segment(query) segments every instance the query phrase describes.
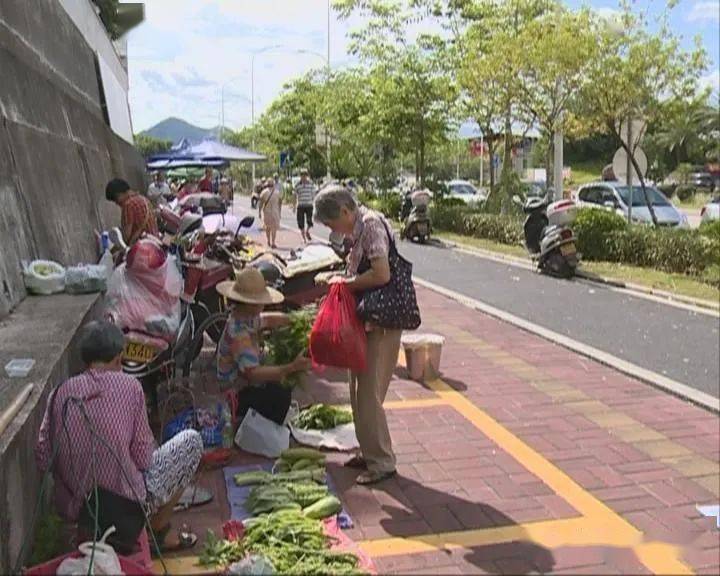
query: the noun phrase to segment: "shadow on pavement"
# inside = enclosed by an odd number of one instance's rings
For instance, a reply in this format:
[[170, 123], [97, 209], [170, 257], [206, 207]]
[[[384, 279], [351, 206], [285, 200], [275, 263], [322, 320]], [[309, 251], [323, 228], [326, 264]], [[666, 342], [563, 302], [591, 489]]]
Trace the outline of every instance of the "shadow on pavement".
[[[402, 521], [408, 519], [408, 509], [387, 505], [382, 506], [383, 511], [390, 514], [391, 518], [381, 519], [380, 524], [389, 535], [412, 540], [421, 538], [437, 532], [496, 528], [518, 525], [515, 521], [504, 513], [485, 503], [472, 501], [419, 483], [407, 477], [398, 476], [394, 479], [380, 483], [372, 488], [381, 491], [397, 499], [399, 495], [396, 487], [400, 486], [408, 506], [419, 516], [425, 519], [432, 528], [433, 520], [429, 515], [429, 510], [450, 512], [449, 520], [455, 520], [456, 528], [432, 529], [430, 534], [415, 534], [408, 536], [406, 530], [395, 528], [402, 525]], [[461, 550], [463, 560], [486, 573], [500, 574], [505, 573], [517, 574], [540, 573], [550, 573], [556, 564], [551, 550], [524, 539], [524, 530], [513, 541], [474, 547], [469, 550]], [[450, 555], [459, 553], [443, 549], [444, 553]], [[406, 505], [400, 501], [398, 505]]]
[[462, 381], [451, 378], [441, 375], [442, 381], [456, 391], [461, 392], [467, 391], [468, 389], [467, 385]]

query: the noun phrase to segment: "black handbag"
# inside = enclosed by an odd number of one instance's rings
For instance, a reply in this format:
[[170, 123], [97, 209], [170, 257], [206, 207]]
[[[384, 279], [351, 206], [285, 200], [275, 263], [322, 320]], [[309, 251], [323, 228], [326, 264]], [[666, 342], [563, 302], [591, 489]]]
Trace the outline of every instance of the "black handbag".
[[[412, 264], [399, 254], [393, 237], [388, 228], [387, 224], [383, 221], [389, 241], [389, 255], [390, 281], [383, 286], [365, 291], [361, 295], [358, 303], [357, 312], [360, 319], [386, 329], [392, 329], [415, 330], [421, 325], [421, 318], [414, 285], [412, 281]], [[357, 274], [361, 274], [370, 268], [370, 262], [364, 257]]]

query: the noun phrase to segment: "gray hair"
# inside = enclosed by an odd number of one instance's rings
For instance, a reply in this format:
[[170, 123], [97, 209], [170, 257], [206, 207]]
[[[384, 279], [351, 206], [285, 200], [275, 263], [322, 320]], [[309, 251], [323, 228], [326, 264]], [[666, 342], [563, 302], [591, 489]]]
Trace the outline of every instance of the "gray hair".
[[86, 365], [90, 365], [94, 363], [109, 363], [114, 359], [123, 351], [124, 345], [124, 336], [121, 330], [116, 325], [106, 321], [92, 321], [85, 326], [81, 333], [79, 345], [80, 355], [82, 360]]
[[357, 210], [358, 205], [351, 191], [345, 187], [340, 185], [331, 185], [320, 190], [315, 198], [314, 204], [314, 208], [317, 219], [322, 222], [328, 222], [337, 219], [340, 215], [342, 208], [346, 208], [351, 211]]

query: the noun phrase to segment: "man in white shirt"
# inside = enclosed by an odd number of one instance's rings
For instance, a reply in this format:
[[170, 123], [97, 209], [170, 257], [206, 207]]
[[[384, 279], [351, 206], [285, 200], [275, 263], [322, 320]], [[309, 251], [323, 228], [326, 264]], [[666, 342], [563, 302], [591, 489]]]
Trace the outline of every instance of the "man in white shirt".
[[147, 197], [155, 207], [167, 203], [166, 197], [172, 195], [172, 191], [166, 181], [164, 172], [159, 171], [155, 173], [154, 181], [150, 185], [147, 192]]

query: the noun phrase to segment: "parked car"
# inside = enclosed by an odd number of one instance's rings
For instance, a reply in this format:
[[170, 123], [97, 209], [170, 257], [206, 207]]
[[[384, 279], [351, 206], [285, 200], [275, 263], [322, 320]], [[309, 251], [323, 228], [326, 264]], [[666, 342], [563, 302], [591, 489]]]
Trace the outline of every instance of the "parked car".
[[453, 180], [447, 183], [447, 198], [457, 198], [463, 200], [466, 204], [483, 202], [487, 199], [487, 195], [483, 192], [479, 191], [471, 182], [464, 180]]
[[717, 195], [701, 209], [701, 222], [707, 222], [715, 220], [720, 220], [720, 195]]
[[[577, 201], [581, 207], [602, 208], [614, 211], [627, 218], [631, 192], [630, 187], [619, 182], [597, 182], [584, 185], [580, 187], [577, 193]], [[646, 190], [660, 226], [672, 226], [689, 227], [687, 216], [673, 205], [662, 192], [653, 186], [646, 186]], [[635, 223], [652, 223], [652, 219], [640, 186], [632, 186], [632, 218]]]
[[715, 183], [714, 179], [710, 172], [701, 166], [694, 166], [689, 175], [688, 184], [698, 189], [702, 189], [707, 191], [711, 191], [714, 189]]

